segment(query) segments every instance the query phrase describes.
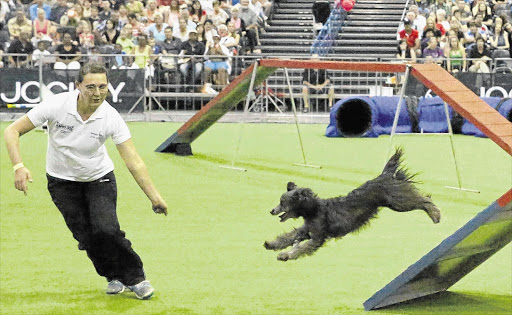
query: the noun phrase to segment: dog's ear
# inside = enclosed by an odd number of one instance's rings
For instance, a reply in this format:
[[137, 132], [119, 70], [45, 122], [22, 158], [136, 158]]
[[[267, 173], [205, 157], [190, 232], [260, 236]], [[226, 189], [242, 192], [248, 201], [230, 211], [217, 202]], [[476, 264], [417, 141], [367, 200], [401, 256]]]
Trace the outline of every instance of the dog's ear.
[[288, 182], [287, 187], [287, 191], [289, 191], [293, 190], [297, 188], [296, 184], [292, 182]]

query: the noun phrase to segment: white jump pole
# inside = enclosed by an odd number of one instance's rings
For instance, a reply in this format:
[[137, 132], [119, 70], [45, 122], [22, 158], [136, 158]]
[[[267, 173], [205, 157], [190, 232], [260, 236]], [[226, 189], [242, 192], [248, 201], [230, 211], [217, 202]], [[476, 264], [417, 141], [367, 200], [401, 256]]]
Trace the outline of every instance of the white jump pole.
[[249, 110], [250, 98], [251, 91], [253, 91], [256, 74], [259, 62], [259, 60], [255, 60], [250, 83], [244, 106], [244, 112], [243, 116], [242, 121], [239, 128], [239, 135], [236, 147], [233, 155], [232, 162], [230, 166], [222, 165], [218, 167], [225, 168], [244, 172], [248, 169], [237, 167], [235, 167], [235, 162], [237, 158], [240, 146], [242, 135], [243, 128], [245, 124]]
[[301, 149], [302, 155], [304, 162], [303, 164], [299, 163], [293, 163], [293, 165], [297, 166], [301, 166], [315, 168], [321, 168], [321, 166], [308, 164], [306, 158], [302, 140], [299, 126], [297, 114], [296, 107], [294, 99], [293, 92], [291, 85], [287, 68], [284, 68], [286, 78], [291, 100], [292, 108], [294, 116], [296, 126], [299, 140]]

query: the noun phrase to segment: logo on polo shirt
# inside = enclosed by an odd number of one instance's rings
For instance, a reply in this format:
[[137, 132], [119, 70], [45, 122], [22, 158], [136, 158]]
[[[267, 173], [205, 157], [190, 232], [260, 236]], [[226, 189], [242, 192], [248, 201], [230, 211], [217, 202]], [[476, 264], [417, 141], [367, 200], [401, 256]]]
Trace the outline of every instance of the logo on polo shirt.
[[75, 126], [69, 125], [65, 125], [58, 122], [56, 124], [56, 128], [59, 128], [61, 133], [69, 133], [73, 131], [74, 127]]

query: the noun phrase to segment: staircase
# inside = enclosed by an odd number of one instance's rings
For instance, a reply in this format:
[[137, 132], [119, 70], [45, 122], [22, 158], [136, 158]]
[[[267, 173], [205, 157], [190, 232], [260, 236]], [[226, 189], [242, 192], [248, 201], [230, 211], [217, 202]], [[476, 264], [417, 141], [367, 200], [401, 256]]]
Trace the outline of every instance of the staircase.
[[[344, 56], [357, 57], [394, 57], [396, 50], [396, 32], [407, 0], [357, 0], [355, 6], [349, 13], [342, 29], [332, 47], [330, 55], [334, 57]], [[280, 56], [309, 55], [311, 46], [316, 36], [313, 30], [313, 21], [312, 10], [313, 0], [282, 0], [275, 6], [273, 18], [267, 31], [260, 35], [262, 54], [268, 56]]]

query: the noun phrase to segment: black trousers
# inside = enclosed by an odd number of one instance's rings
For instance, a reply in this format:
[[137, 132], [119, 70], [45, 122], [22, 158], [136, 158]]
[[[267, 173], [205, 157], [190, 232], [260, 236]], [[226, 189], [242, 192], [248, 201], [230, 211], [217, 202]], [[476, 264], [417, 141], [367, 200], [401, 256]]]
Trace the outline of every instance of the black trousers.
[[120, 228], [116, 212], [117, 194], [116, 180], [113, 171], [93, 182], [78, 182], [60, 179], [47, 175], [49, 191], [53, 201], [63, 216], [66, 223], [73, 236], [78, 242], [78, 249], [86, 251], [99, 275], [106, 277], [108, 281], [118, 280], [127, 285], [133, 285], [145, 280], [143, 264], [140, 258], [132, 248], [129, 240], [125, 238], [125, 233]]

